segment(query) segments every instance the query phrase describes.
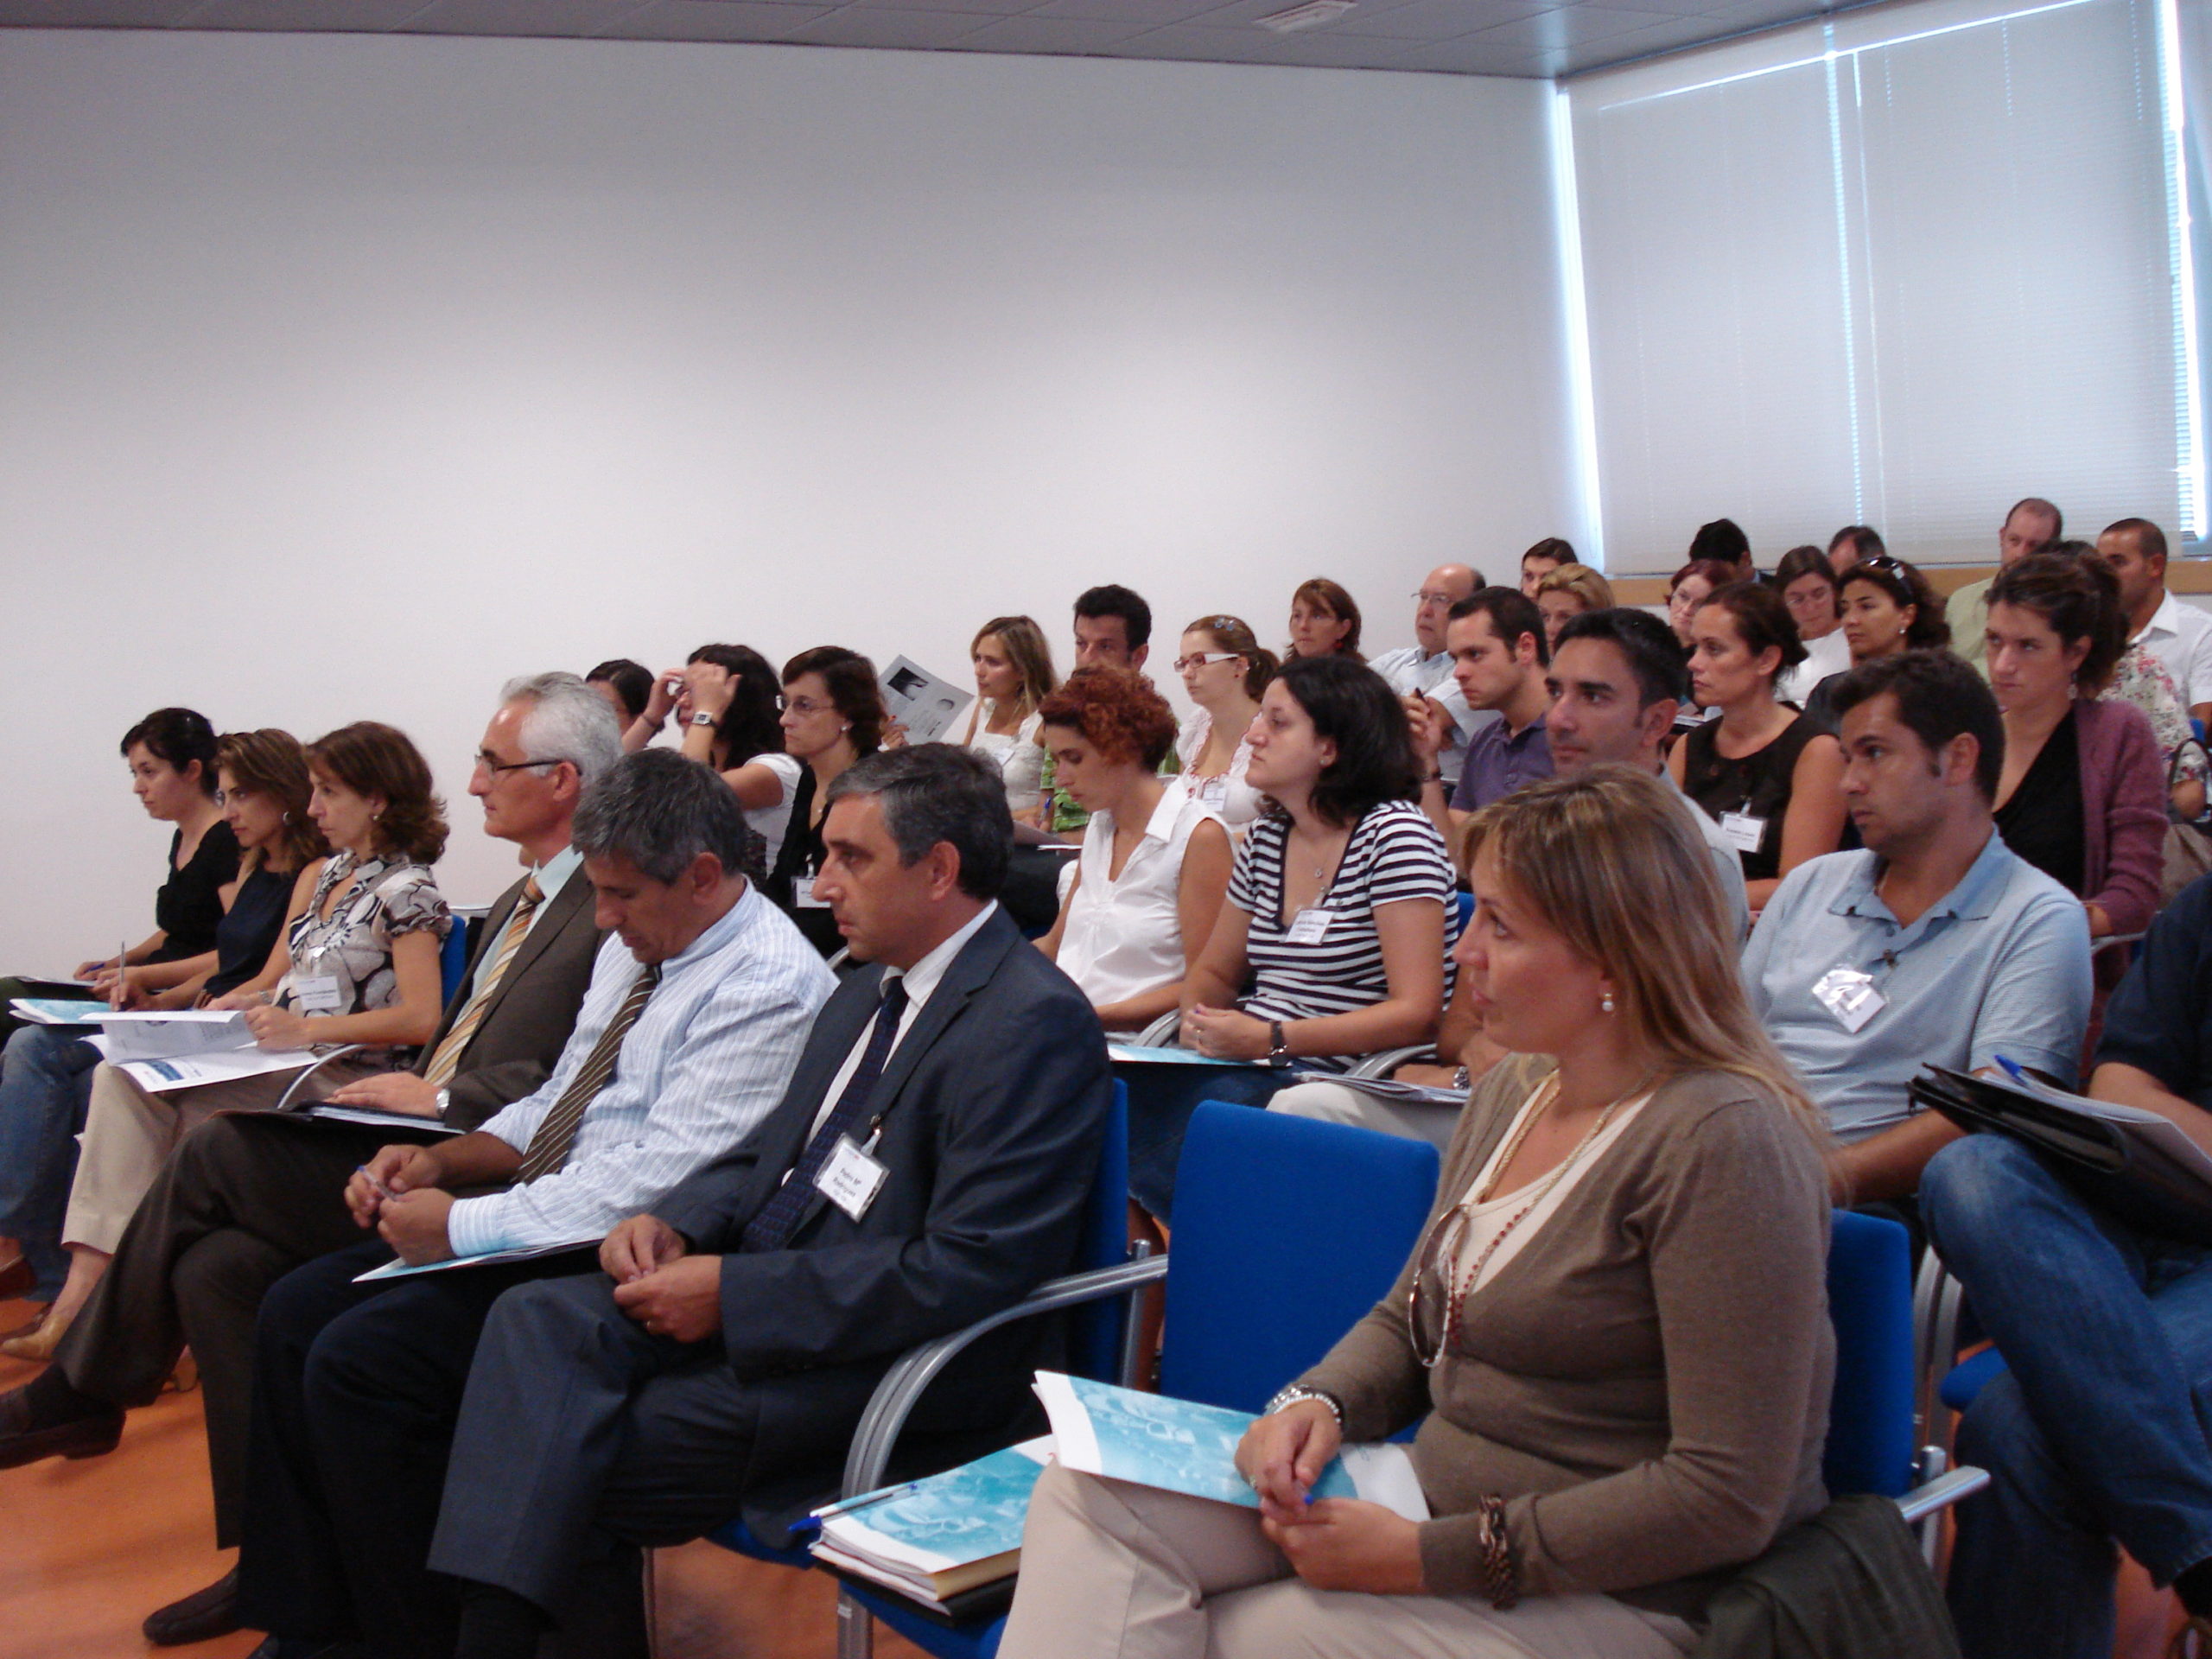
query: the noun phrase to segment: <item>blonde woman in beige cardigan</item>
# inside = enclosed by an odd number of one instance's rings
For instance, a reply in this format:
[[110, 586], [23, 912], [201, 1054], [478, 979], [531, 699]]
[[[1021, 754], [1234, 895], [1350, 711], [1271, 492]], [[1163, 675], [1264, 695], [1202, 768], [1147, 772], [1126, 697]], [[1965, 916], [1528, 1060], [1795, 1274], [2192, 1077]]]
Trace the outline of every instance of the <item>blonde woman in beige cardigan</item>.
[[[1607, 766], [1530, 787], [1473, 820], [1476, 917], [1457, 952], [1490, 1038], [1520, 1056], [1485, 1075], [1447, 1154], [1432, 1225], [1391, 1293], [1311, 1371], [1283, 1391], [1243, 1441], [1237, 1464], [1261, 1496], [1258, 1513], [1049, 1468], [1032, 1503], [1006, 1659], [1267, 1659], [1402, 1655], [1472, 1659], [1660, 1659], [1691, 1649], [1706, 1599], [1731, 1570], [1825, 1504], [1820, 1467], [1834, 1359], [1823, 1286], [1829, 1206], [1823, 1129], [1813, 1108], [1749, 1013], [1714, 866], [1680, 798], [1647, 774]], [[1306, 1497], [1344, 1440], [1377, 1441], [1418, 1421], [1412, 1459], [1433, 1518], [1417, 1523], [1371, 1503]]]

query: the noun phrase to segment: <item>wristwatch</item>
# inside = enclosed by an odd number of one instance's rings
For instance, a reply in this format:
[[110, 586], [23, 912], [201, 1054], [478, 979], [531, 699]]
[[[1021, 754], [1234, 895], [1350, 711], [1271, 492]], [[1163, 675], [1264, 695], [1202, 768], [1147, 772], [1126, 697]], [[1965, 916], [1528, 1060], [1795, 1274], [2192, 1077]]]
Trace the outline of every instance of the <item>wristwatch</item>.
[[1471, 1088], [1472, 1080], [1470, 1068], [1463, 1065], [1456, 1068], [1453, 1076], [1452, 1088], [1464, 1090]]
[[1280, 1068], [1287, 1067], [1291, 1064], [1283, 1023], [1279, 1020], [1271, 1020], [1268, 1022], [1270, 1039], [1270, 1046], [1266, 1060], [1269, 1065]]
[[435, 1116], [442, 1121], [445, 1119], [450, 1108], [451, 1097], [449, 1088], [438, 1088], [435, 1094]]
[[1345, 1414], [1342, 1401], [1328, 1391], [1292, 1383], [1282, 1389], [1268, 1401], [1262, 1412], [1262, 1416], [1271, 1415], [1300, 1401], [1310, 1400], [1318, 1401], [1328, 1408], [1335, 1419], [1339, 1433], [1344, 1431]]
[[703, 710], [695, 710], [689, 721], [693, 727], [710, 727], [715, 723], [715, 716]]

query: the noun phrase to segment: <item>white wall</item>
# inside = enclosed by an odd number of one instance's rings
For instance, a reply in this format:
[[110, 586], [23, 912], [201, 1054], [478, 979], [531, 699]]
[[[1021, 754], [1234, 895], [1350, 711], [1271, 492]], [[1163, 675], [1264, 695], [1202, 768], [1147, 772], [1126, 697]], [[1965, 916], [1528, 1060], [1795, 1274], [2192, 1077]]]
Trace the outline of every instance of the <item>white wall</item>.
[[[114, 742], [149, 707], [185, 702], [225, 728], [281, 723], [305, 737], [359, 716], [405, 727], [457, 798], [494, 687], [511, 673], [628, 654], [664, 665], [709, 638], [751, 642], [772, 658], [824, 641], [961, 671], [973, 626], [997, 611], [1033, 613], [1060, 641], [1076, 592], [1115, 579], [1146, 592], [1166, 627], [1227, 607], [1279, 639], [1290, 586], [1314, 573], [1343, 579], [1373, 612], [1376, 646], [1404, 641], [1418, 575], [1446, 555], [1503, 569], [1538, 535], [1573, 532], [1545, 140], [1547, 86], [1497, 79], [797, 48], [387, 38], [0, 32], [0, 547], [6, 560], [7, 707], [0, 725], [0, 969], [50, 971], [145, 931], [162, 834], [137, 817]], [[512, 868], [462, 798], [444, 884], [462, 902], [488, 898]]]

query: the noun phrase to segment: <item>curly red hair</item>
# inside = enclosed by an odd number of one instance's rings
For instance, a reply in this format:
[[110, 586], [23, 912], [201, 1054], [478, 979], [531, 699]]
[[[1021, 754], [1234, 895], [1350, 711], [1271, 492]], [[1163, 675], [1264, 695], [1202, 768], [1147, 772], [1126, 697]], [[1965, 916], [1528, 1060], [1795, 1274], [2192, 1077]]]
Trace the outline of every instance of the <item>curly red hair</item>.
[[1102, 665], [1078, 669], [1039, 706], [1042, 722], [1077, 731], [1106, 759], [1157, 769], [1172, 748], [1179, 728], [1172, 708], [1145, 677], [1128, 671]]

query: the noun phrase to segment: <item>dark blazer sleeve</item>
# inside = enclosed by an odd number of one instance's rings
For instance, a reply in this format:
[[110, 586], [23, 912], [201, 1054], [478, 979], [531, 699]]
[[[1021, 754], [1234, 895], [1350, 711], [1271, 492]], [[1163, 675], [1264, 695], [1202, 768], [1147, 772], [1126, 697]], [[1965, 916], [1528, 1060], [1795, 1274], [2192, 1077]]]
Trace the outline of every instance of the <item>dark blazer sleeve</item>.
[[[473, 1131], [506, 1106], [535, 1091], [550, 1077], [577, 1019], [604, 934], [596, 927], [590, 884], [578, 870], [555, 896], [508, 971], [512, 980], [498, 989], [492, 1006], [461, 1057], [461, 1066], [447, 1086], [450, 1096], [445, 1122]], [[476, 958], [496, 940], [520, 891], [519, 884], [486, 917], [470, 968], [442, 1027], [439, 1038], [467, 1004]], [[423, 1051], [424, 1065], [436, 1046], [435, 1041]]]
[[[1003, 1307], [1070, 1262], [1084, 1202], [1095, 1175], [1112, 1084], [1101, 1031], [1086, 999], [1059, 971], [1016, 937], [985, 987], [976, 992], [906, 1083], [885, 1121], [886, 1189], [858, 1227], [834, 1211], [785, 1250], [721, 1256], [722, 1342], [728, 1362], [741, 1378], [887, 1357]], [[899, 1219], [911, 1200], [912, 1223]]]

